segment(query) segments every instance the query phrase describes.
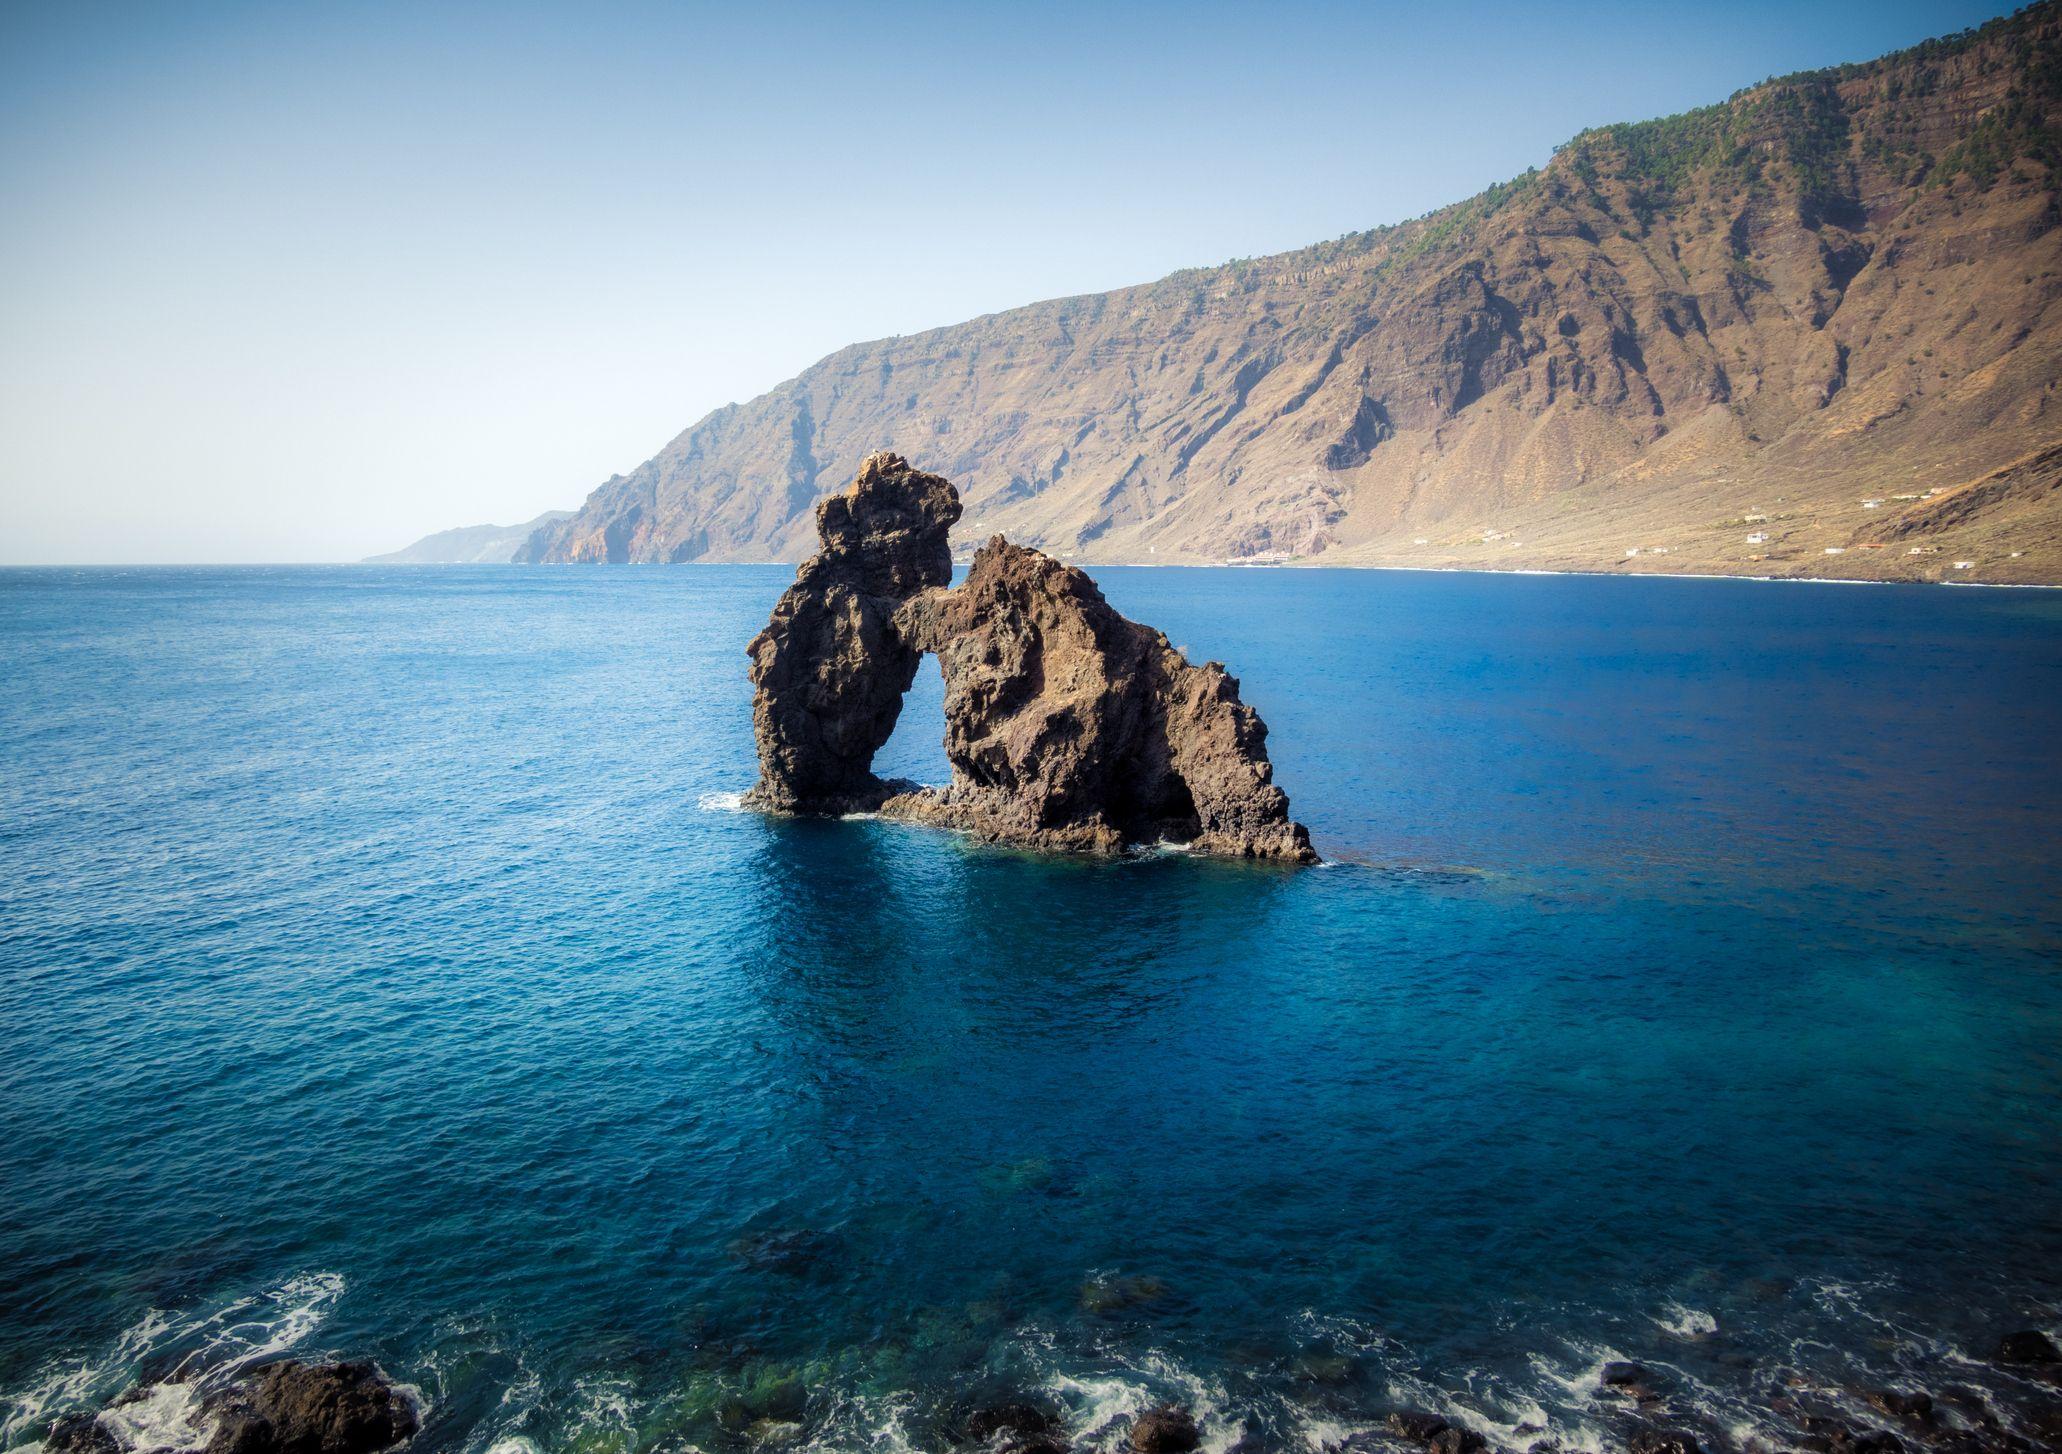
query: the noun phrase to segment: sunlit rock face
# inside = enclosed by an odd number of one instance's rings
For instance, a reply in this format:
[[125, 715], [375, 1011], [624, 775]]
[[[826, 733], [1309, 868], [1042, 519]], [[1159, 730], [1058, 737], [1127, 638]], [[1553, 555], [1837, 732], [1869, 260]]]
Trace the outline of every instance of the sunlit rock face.
[[[869, 458], [851, 489], [818, 509], [823, 551], [807, 563], [750, 649], [762, 779], [748, 801], [785, 811], [840, 812], [868, 809], [967, 831], [988, 840], [1057, 850], [1111, 853], [1139, 843], [1172, 842], [1217, 855], [1315, 862], [1305, 829], [1291, 820], [1265, 751], [1266, 728], [1220, 663], [1191, 664], [1163, 636], [1116, 613], [1087, 574], [996, 535], [976, 554], [965, 583], [949, 590], [948, 528], [960, 513], [953, 486], [885, 453]], [[883, 783], [871, 773], [872, 756], [889, 737], [922, 653], [936, 654], [945, 680], [946, 753], [954, 779], [942, 790]]]
[[888, 790], [872, 773], [872, 759], [892, 733], [921, 654], [898, 635], [892, 621], [897, 608], [919, 590], [946, 585], [952, 571], [948, 533], [962, 510], [950, 481], [913, 470], [899, 455], [877, 454], [866, 459], [849, 490], [821, 501], [816, 509], [821, 550], [803, 565], [766, 626], [747, 647], [755, 687], [754, 722], [762, 776], [747, 800], [759, 807], [793, 812], [843, 812], [875, 807]]

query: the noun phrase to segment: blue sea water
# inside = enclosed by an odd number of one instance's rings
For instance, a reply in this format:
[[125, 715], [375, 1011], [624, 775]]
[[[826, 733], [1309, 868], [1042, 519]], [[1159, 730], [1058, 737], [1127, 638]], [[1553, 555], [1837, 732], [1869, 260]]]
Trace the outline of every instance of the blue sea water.
[[[1721, 1450], [1776, 1436], [1775, 1391], [1807, 1386], [1865, 1421], [1858, 1392], [1891, 1381], [2023, 1419], [2038, 1388], [1986, 1361], [1999, 1333], [2062, 1323], [2062, 598], [2052, 593], [1759, 583], [1297, 571], [1103, 570], [1111, 601], [1238, 674], [1326, 868], [1289, 872], [1157, 853], [1113, 863], [1042, 859], [886, 821], [776, 821], [736, 810], [755, 773], [742, 649], [791, 575], [784, 567], [635, 570], [329, 568], [0, 571], [0, 1446], [189, 1353], [219, 1368], [282, 1351], [373, 1356], [423, 1397], [422, 1450], [944, 1449], [955, 1410], [1007, 1396], [1047, 1401], [1082, 1447], [1115, 1448], [1129, 1413], [1168, 1398], [1200, 1412], [1209, 1449], [1321, 1449], [1404, 1404], [1443, 1409], [1506, 1447], [1618, 1448], [1630, 1415], [1595, 1383], [1606, 1358], [1657, 1369], [1672, 1418]], [[880, 767], [938, 782], [939, 683], [927, 668]], [[196, 1412], [174, 1400], [133, 1406], [139, 1444], [191, 1434]]]

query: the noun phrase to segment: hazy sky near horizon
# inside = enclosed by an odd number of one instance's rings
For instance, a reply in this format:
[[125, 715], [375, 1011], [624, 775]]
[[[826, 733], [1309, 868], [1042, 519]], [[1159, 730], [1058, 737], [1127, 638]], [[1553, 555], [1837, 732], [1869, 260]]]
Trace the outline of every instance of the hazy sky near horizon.
[[713, 407], [754, 396], [846, 342], [930, 328], [1034, 300], [1146, 281], [1181, 267], [1265, 254], [1416, 215], [1539, 164], [1581, 127], [1683, 111], [1773, 74], [1861, 59], [2001, 14], [2011, 6], [1886, 0], [1727, 4], [1163, 5], [297, 5], [1, 3], [0, 30], [0, 563], [351, 560], [453, 525], [516, 521], [577, 502], [610, 473], [630, 469]]

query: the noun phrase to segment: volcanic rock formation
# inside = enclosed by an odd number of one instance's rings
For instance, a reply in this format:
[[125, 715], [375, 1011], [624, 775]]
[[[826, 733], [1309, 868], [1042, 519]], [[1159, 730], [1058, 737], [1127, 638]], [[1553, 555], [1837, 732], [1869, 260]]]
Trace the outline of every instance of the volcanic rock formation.
[[961, 516], [959, 498], [948, 480], [913, 470], [898, 456], [877, 453], [866, 460], [849, 491], [820, 501], [816, 514], [822, 549], [800, 567], [795, 583], [783, 594], [768, 624], [748, 646], [755, 688], [754, 723], [763, 776], [747, 799], [753, 805], [781, 811], [850, 812], [876, 807], [888, 790], [871, 771], [872, 758], [891, 734], [922, 653], [904, 642], [892, 624], [896, 608], [923, 588], [944, 586], [951, 574], [948, 528]]
[[421, 1422], [413, 1406], [369, 1361], [312, 1365], [284, 1359], [260, 1369], [212, 1405], [217, 1428], [203, 1454], [375, 1454], [415, 1435]]
[[[1119, 615], [1085, 574], [996, 535], [977, 553], [965, 584], [950, 590], [947, 532], [961, 510], [950, 482], [912, 469], [897, 455], [867, 458], [850, 490], [818, 506], [822, 551], [806, 563], [749, 649], [762, 777], [747, 802], [791, 813], [869, 810], [961, 829], [989, 840], [1071, 851], [1114, 852], [1133, 842], [1175, 841], [1217, 855], [1315, 862], [1306, 831], [1288, 817], [1288, 797], [1273, 784], [1264, 725], [1220, 664], [1191, 665], [1161, 634]], [[871, 759], [891, 733], [921, 655], [935, 653], [945, 680], [946, 750], [954, 780], [943, 790], [880, 781]]]
[[[203, 1424], [212, 1429], [201, 1449], [162, 1450], [160, 1454], [378, 1454], [415, 1436], [422, 1421], [412, 1398], [369, 1361], [312, 1364], [286, 1358], [257, 1368], [202, 1396]], [[111, 1417], [125, 1405], [147, 1399], [162, 1386], [143, 1383], [131, 1389], [104, 1411], [74, 1410], [51, 1423], [42, 1444], [47, 1454], [119, 1454], [152, 1446], [119, 1433]], [[222, 1377], [222, 1371], [181, 1367], [164, 1383], [203, 1386]]]

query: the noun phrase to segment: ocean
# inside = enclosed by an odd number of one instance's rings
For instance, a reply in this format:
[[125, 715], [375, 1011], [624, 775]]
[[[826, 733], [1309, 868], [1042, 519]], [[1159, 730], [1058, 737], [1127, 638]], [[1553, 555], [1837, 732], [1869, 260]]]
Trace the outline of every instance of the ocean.
[[[772, 820], [737, 809], [755, 774], [744, 647], [793, 573], [787, 568], [300, 568], [0, 570], [0, 1446], [18, 1447], [188, 1353], [223, 1369], [277, 1354], [371, 1356], [425, 1404], [419, 1451], [944, 1450], [968, 1407], [1042, 1402], [1082, 1449], [1116, 1449], [1134, 1412], [1170, 1400], [1199, 1414], [1208, 1450], [1323, 1450], [1407, 1407], [1439, 1410], [1504, 1448], [1619, 1449], [1634, 1420], [1666, 1418], [1720, 1451], [1789, 1437], [1784, 1399], [1815, 1400], [1865, 1424], [1871, 1388], [1928, 1389], [1952, 1418], [2026, 1423], [2050, 1392], [1989, 1359], [2002, 1333], [2062, 1324], [2062, 594], [1916, 587], [1298, 570], [1101, 569], [1112, 603], [1237, 674], [1324, 867], [1284, 871], [1156, 851], [1113, 862], [1044, 859], [897, 822]], [[927, 664], [881, 770], [941, 782], [939, 679]], [[139, 1448], [190, 1437], [198, 1412], [174, 1392], [123, 1415]], [[1598, 1383], [1607, 1360], [1645, 1364], [1661, 1398], [1638, 1412]]]

